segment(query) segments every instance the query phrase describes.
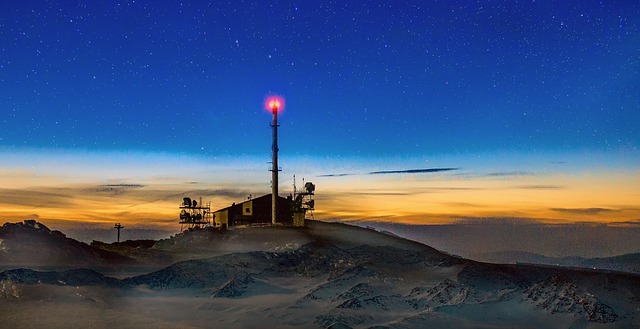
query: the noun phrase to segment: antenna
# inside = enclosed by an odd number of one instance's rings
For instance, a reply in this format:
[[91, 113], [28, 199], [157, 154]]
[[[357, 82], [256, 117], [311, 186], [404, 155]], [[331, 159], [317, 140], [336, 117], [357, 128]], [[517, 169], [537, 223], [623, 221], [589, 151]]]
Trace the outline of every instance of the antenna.
[[293, 199], [295, 200], [297, 190], [296, 187], [296, 178], [294, 173], [293, 178]]
[[284, 107], [284, 99], [277, 96], [271, 96], [266, 100], [265, 104], [268, 110], [270, 110], [272, 114], [272, 168], [271, 167], [272, 177], [272, 224], [276, 225], [277, 215], [278, 182], [278, 137], [277, 133], [278, 123], [278, 111]]
[[179, 222], [181, 225], [181, 232], [186, 229], [199, 228], [203, 228], [212, 224], [212, 213], [210, 207], [210, 201], [205, 204], [200, 196], [198, 202], [195, 198], [183, 197], [183, 203], [179, 207], [180, 211]]
[[293, 204], [294, 213], [302, 213], [304, 214], [309, 213], [312, 219], [314, 219], [313, 211], [315, 208], [315, 202], [314, 198], [315, 192], [315, 185], [311, 182], [305, 182], [303, 177], [303, 187], [298, 191], [295, 185], [295, 175], [294, 177], [294, 206]]

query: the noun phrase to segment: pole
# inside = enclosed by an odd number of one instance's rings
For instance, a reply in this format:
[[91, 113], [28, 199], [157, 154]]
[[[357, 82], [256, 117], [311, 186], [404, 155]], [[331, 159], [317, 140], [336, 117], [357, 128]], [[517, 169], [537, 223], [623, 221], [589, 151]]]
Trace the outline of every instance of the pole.
[[125, 227], [123, 226], [119, 223], [118, 223], [116, 224], [115, 224], [114, 228], [118, 229], [117, 230], [117, 242], [120, 242], [120, 230]]
[[277, 215], [277, 208], [278, 186], [278, 139], [277, 130], [278, 126], [277, 115], [278, 107], [273, 105], [272, 110], [273, 119], [272, 126], [272, 179], [272, 224], [276, 225]]

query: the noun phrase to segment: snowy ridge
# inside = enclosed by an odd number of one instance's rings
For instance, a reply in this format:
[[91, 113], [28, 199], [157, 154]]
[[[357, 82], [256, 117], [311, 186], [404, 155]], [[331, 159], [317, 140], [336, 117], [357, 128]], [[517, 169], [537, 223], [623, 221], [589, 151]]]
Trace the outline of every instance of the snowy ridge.
[[418, 287], [413, 288], [408, 296], [407, 302], [416, 310], [424, 310], [438, 306], [447, 305], [455, 305], [463, 303], [468, 299], [471, 289], [468, 287], [464, 287], [456, 282], [449, 279], [446, 279], [430, 289]]
[[589, 321], [603, 323], [607, 323], [616, 321], [618, 316], [614, 310], [607, 305], [600, 302], [595, 296], [584, 289], [579, 288], [574, 281], [570, 279], [564, 274], [558, 274], [533, 285], [525, 290], [526, 299], [534, 303], [538, 307], [553, 313], [566, 313], [580, 315], [585, 314]]

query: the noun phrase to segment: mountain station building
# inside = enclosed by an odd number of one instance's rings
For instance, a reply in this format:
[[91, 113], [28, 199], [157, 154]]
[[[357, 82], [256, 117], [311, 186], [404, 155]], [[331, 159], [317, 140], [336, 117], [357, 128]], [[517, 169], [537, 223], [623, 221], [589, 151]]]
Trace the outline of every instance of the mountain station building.
[[[267, 194], [262, 196], [244, 201], [240, 203], [235, 203], [230, 206], [213, 212], [213, 226], [217, 227], [228, 228], [251, 225], [251, 226], [272, 225], [272, 194]], [[305, 214], [305, 210], [301, 209], [297, 211], [294, 207], [294, 201], [292, 195], [286, 198], [278, 196], [277, 201], [277, 220], [276, 224], [290, 226], [304, 226]]]

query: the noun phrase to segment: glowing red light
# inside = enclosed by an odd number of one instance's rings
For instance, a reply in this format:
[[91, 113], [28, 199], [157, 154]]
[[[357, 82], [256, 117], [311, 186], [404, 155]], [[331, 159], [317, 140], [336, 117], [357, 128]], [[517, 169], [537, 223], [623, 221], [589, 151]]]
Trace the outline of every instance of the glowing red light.
[[272, 112], [277, 112], [281, 111], [284, 107], [284, 99], [278, 96], [270, 96], [265, 100], [265, 105], [266, 109]]
[[280, 103], [279, 100], [275, 99], [272, 99], [269, 103], [269, 107], [276, 110], [280, 107]]

